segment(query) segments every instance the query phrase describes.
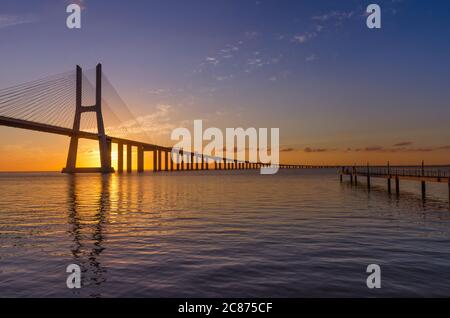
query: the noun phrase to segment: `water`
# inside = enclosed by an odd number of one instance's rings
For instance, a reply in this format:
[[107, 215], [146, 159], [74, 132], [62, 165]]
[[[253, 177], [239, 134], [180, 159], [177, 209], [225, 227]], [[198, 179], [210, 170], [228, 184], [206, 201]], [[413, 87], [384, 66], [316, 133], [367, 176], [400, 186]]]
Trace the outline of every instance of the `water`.
[[[158, 174], [111, 176], [89, 175], [69, 176], [56, 173], [17, 174], [13, 173], [0, 174], [0, 297], [45, 297], [260, 297], [435, 296], [450, 296], [450, 216], [446, 185], [429, 185], [427, 202], [423, 203], [420, 197], [420, 183], [401, 182], [401, 198], [387, 195], [384, 182], [375, 182], [370, 194], [363, 184], [353, 188], [346, 182], [340, 185], [335, 170], [285, 170], [274, 176], [260, 176], [254, 171], [183, 172], [168, 174]], [[66, 267], [74, 262], [82, 267], [83, 288], [72, 291], [66, 287]], [[373, 263], [380, 264], [382, 272], [382, 289], [370, 291], [366, 286], [366, 266]]]

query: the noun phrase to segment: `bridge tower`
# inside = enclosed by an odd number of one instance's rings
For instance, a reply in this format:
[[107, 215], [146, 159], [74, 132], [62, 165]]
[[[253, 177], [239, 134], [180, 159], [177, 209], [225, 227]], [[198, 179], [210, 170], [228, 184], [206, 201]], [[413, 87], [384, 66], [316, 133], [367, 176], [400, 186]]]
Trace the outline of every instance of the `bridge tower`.
[[[66, 166], [61, 172], [65, 173], [100, 172], [101, 173], [113, 173], [114, 169], [111, 165], [111, 141], [106, 135], [104, 127], [101, 103], [102, 105], [102, 67], [100, 63], [96, 67], [96, 103], [92, 106], [82, 106], [82, 71], [81, 67], [77, 65], [76, 72], [76, 106], [73, 127], [73, 132], [70, 143]], [[76, 165], [78, 144], [80, 129], [81, 115], [86, 112], [96, 112], [99, 147], [101, 167], [85, 168], [77, 168]]]

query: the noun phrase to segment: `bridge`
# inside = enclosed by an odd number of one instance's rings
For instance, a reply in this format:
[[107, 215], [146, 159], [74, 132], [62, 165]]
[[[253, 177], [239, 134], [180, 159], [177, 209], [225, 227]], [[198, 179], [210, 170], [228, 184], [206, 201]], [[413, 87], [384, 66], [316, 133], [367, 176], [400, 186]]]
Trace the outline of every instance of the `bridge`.
[[[95, 103], [91, 105], [83, 105], [86, 93], [85, 77], [80, 66], [76, 66], [76, 71], [63, 73], [0, 90], [0, 125], [66, 136], [70, 138], [70, 143], [66, 165], [62, 170], [63, 173], [81, 173], [86, 172], [111, 173], [116, 172], [112, 166], [112, 144], [117, 144], [117, 163], [119, 173], [132, 172], [132, 159], [133, 149], [137, 151], [137, 172], [143, 172], [145, 153], [151, 151], [153, 158], [153, 171], [210, 170], [257, 169], [271, 165], [256, 161], [244, 161], [231, 158], [220, 158], [200, 153], [187, 152], [182, 149], [176, 149], [176, 161], [172, 155], [173, 148], [139, 141], [118, 136], [117, 129], [122, 131], [127, 129], [120, 126], [114, 131], [107, 133], [105, 128], [104, 119], [102, 91], [102, 64], [97, 64], [95, 71]], [[100, 167], [92, 167], [84, 168], [76, 166], [79, 139], [88, 139], [97, 141], [99, 146], [100, 160]], [[317, 166], [278, 164], [277, 167], [283, 169], [314, 168], [321, 168], [327, 166]], [[126, 147], [126, 167], [124, 167], [125, 160], [123, 152]], [[84, 115], [88, 117], [86, 122], [81, 120]]]

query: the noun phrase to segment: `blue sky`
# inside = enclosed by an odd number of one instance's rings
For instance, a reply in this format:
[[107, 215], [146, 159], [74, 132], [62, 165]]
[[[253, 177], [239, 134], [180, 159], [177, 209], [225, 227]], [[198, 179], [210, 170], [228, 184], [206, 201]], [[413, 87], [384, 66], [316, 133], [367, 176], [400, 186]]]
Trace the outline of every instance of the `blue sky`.
[[[299, 150], [308, 148], [332, 151], [375, 147], [388, 148], [399, 142], [410, 142], [411, 150], [446, 146], [450, 133], [449, 125], [450, 75], [450, 3], [446, 1], [416, 1], [412, 0], [366, 1], [347, 0], [337, 1], [202, 0], [190, 1], [171, 0], [155, 1], [83, 1], [82, 30], [68, 30], [65, 25], [67, 3], [80, 1], [47, 0], [39, 1], [15, 1], [3, 0], [0, 9], [0, 88], [74, 68], [77, 63], [90, 69], [98, 62], [103, 62], [105, 72], [135, 114], [146, 119], [156, 141], [166, 141], [171, 128], [200, 119], [218, 127], [280, 127], [283, 146]], [[371, 3], [378, 3], [382, 9], [382, 30], [370, 30], [366, 27], [365, 7]]]

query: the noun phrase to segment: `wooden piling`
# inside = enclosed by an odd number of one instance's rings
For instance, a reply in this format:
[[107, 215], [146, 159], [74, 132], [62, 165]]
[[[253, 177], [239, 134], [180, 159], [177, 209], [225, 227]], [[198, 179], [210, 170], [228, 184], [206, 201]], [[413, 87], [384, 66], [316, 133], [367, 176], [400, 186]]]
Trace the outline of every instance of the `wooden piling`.
[[422, 199], [425, 199], [426, 197], [426, 185], [425, 181], [421, 181], [421, 185]]

